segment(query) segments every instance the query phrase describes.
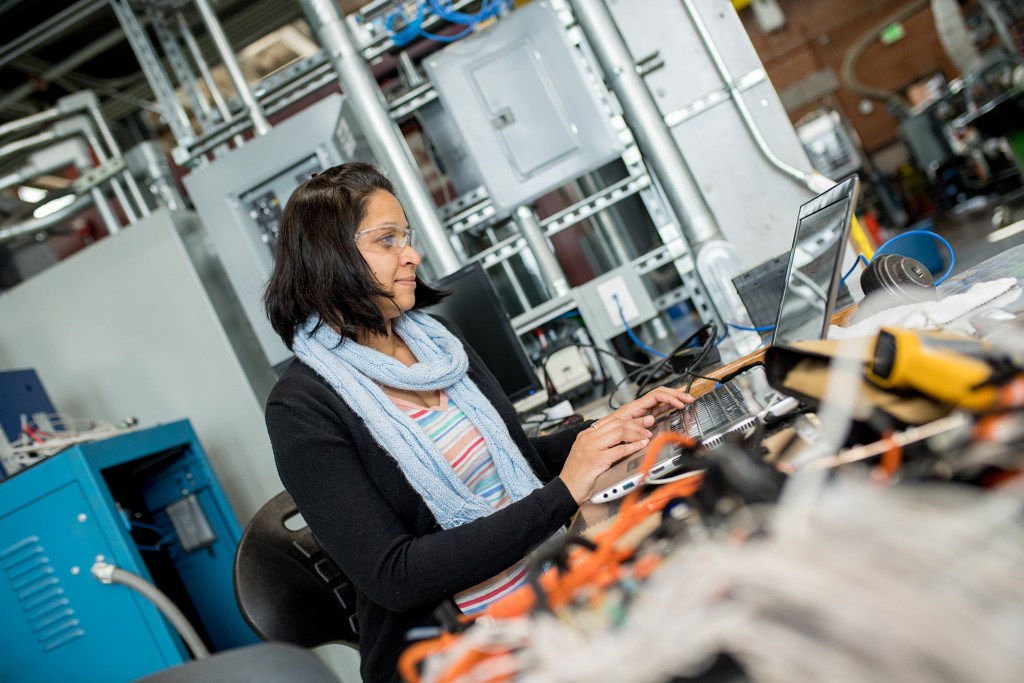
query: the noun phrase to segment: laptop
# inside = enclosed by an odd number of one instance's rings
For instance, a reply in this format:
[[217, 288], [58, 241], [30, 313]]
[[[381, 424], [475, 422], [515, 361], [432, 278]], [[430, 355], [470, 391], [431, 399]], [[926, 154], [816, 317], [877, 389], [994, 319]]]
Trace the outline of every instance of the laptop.
[[[841, 268], [859, 192], [859, 179], [854, 174], [801, 206], [786, 270], [785, 285], [775, 320], [772, 344], [784, 344], [802, 340], [825, 338], [841, 286]], [[671, 411], [660, 418], [650, 430], [656, 435], [667, 430], [688, 435], [706, 449], [719, 446], [730, 433], [747, 433], [754, 428], [758, 419], [780, 409], [780, 401], [792, 402], [769, 385], [763, 366], [755, 366], [716, 386], [684, 409]], [[594, 503], [604, 503], [621, 497], [644, 483], [641, 467], [644, 453], [640, 452], [618, 463], [597, 478], [590, 500]], [[689, 464], [678, 448], [663, 448], [648, 475], [649, 481], [666, 476]]]

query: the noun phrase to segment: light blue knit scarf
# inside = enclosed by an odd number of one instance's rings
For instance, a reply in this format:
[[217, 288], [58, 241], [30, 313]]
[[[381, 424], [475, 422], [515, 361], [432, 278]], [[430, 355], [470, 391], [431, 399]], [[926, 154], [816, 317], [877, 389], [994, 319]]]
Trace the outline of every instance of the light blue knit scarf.
[[398, 463], [406, 478], [423, 499], [441, 526], [447, 530], [495, 512], [491, 504], [468, 489], [426, 433], [385, 395], [380, 386], [415, 391], [444, 390], [482, 435], [506, 491], [513, 501], [519, 500], [542, 485], [511, 438], [507, 427], [491, 404], [467, 375], [468, 358], [459, 340], [442, 325], [425, 313], [412, 311], [397, 317], [394, 329], [411, 349], [418, 362], [408, 367], [392, 357], [347, 339], [325, 324], [314, 335], [310, 334], [319, 319], [314, 315], [294, 336], [293, 349], [299, 359], [323, 377], [364, 421], [375, 439]]

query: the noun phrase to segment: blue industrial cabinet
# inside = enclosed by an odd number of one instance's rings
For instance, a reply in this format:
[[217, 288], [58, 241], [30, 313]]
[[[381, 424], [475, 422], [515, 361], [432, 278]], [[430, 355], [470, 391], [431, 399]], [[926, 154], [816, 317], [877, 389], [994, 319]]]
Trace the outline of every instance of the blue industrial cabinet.
[[[100, 583], [89, 570], [100, 559], [146, 578], [168, 595], [190, 620], [212, 651], [254, 643], [258, 640], [242, 619], [234, 600], [232, 566], [241, 531], [189, 422], [185, 420], [78, 445], [20, 472], [0, 484], [0, 632], [0, 682], [61, 681], [120, 683], [187, 660], [191, 657], [174, 630], [152, 604], [127, 586]], [[182, 528], [182, 508], [190, 510], [183, 521], [198, 523], [199, 530]]]

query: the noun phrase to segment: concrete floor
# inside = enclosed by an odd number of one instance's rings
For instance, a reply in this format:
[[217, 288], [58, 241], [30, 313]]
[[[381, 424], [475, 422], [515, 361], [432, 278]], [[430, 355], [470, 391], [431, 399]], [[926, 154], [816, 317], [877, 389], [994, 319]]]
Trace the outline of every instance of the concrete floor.
[[[999, 253], [1024, 243], [1024, 193], [1020, 192], [1008, 200], [975, 202], [973, 207], [965, 203], [935, 222], [935, 231], [950, 241], [954, 250], [956, 261], [953, 274], [961, 272]], [[997, 210], [1003, 212], [1004, 218], [1000, 223], [1004, 228], [994, 224], [993, 215]]]

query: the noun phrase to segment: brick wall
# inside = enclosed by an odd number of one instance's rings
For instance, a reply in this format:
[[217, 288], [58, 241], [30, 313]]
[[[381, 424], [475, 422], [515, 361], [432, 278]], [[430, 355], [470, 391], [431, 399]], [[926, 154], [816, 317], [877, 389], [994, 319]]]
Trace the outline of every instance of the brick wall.
[[[786, 17], [786, 25], [779, 31], [766, 36], [758, 27], [751, 10], [740, 11], [740, 16], [773, 84], [780, 92], [799, 83], [813, 73], [830, 67], [839, 77], [843, 55], [862, 35], [908, 4], [908, 0], [777, 0]], [[875, 41], [863, 54], [857, 65], [856, 73], [860, 82], [874, 88], [896, 90], [939, 69], [949, 80], [960, 74], [945, 54], [939, 41], [928, 6], [902, 23], [906, 32], [905, 38], [887, 46]], [[870, 152], [884, 148], [898, 139], [897, 122], [882, 102], [875, 101], [873, 111], [864, 115], [857, 107], [861, 97], [841, 86], [834, 96], [822, 101], [841, 112], [855, 128], [866, 150]], [[815, 102], [789, 112], [793, 122], [822, 103]]]

